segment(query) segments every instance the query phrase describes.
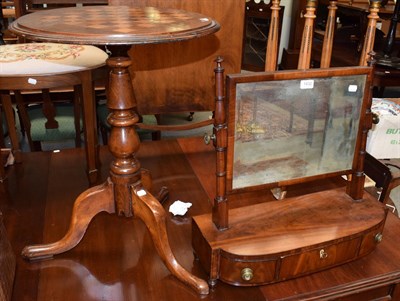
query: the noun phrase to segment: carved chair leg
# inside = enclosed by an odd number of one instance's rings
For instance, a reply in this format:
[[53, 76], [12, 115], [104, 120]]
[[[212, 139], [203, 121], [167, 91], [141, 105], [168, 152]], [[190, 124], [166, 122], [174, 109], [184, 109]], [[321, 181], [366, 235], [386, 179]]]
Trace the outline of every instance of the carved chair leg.
[[15, 117], [14, 112], [12, 106], [11, 97], [9, 93], [4, 93], [0, 95], [0, 96], [7, 123], [10, 140], [11, 140], [12, 150], [16, 162], [19, 163], [22, 161], [21, 154], [21, 149], [17, 134]]
[[34, 144], [31, 135], [31, 123], [27, 110], [26, 106], [24, 102], [23, 96], [20, 91], [14, 89], [14, 93], [18, 111], [18, 114], [20, 118], [21, 126], [23, 129], [24, 134], [25, 134], [28, 141], [29, 147], [31, 151], [34, 151], [36, 146]]
[[133, 204], [132, 205], [134, 214], [143, 221], [147, 227], [152, 237], [154, 244], [159, 255], [170, 272], [181, 281], [192, 288], [200, 294], [209, 294], [209, 289], [207, 282], [193, 275], [183, 268], [177, 261], [173, 253], [169, 244], [166, 228], [166, 214], [163, 208], [157, 199], [142, 187], [138, 186], [133, 188], [132, 195]]
[[82, 143], [81, 142], [81, 121], [80, 123], [81, 115], [80, 117], [81, 107], [82, 87], [78, 85], [79, 86], [74, 86], [73, 104], [74, 118], [75, 138], [75, 147], [80, 148]]
[[1, 104], [0, 107], [0, 148], [5, 148], [5, 136], [3, 126], [3, 109]]
[[113, 185], [109, 179], [108, 181], [101, 185], [96, 186], [87, 190], [78, 196], [74, 204], [70, 225], [68, 231], [64, 237], [58, 241], [50, 244], [34, 245], [25, 247], [22, 252], [23, 257], [30, 260], [49, 258], [55, 255], [68, 251], [77, 245], [83, 237], [90, 222], [94, 216], [103, 211], [114, 214], [115, 210], [113, 192]]

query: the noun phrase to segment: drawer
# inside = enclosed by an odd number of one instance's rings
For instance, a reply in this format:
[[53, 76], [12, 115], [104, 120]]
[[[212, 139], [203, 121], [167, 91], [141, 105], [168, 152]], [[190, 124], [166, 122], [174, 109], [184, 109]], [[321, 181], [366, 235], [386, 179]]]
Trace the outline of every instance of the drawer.
[[281, 265], [279, 275], [279, 279], [282, 280], [294, 277], [299, 275], [306, 274], [317, 271], [349, 261], [357, 257], [361, 237], [351, 240], [324, 246], [300, 253], [281, 258]]
[[249, 286], [262, 284], [274, 281], [277, 261], [273, 259], [257, 260], [241, 260], [237, 258], [232, 258], [226, 257], [222, 255], [220, 261], [220, 269], [219, 278], [225, 282], [235, 285], [245, 286]]

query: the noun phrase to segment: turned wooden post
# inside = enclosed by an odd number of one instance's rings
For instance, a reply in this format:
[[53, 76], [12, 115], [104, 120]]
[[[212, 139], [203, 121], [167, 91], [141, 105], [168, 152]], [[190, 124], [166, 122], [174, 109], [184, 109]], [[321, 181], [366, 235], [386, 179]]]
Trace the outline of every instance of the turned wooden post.
[[214, 70], [215, 74], [215, 91], [216, 95], [215, 114], [213, 133], [215, 138], [214, 141], [214, 146], [216, 150], [216, 195], [212, 212], [212, 219], [217, 228], [221, 230], [229, 228], [228, 211], [228, 207], [226, 193], [226, 164], [227, 134], [226, 115], [224, 85], [224, 69], [222, 66], [223, 59], [219, 56], [216, 61], [217, 66]]
[[315, 13], [317, 2], [317, 0], [308, 0], [306, 6], [306, 14], [304, 15], [305, 23], [303, 31], [302, 40], [299, 57], [298, 65], [298, 69], [309, 69], [310, 67], [311, 56], [314, 24], [314, 20], [316, 17]]
[[279, 28], [280, 24], [279, 19], [279, 11], [281, 10], [280, 5], [280, 0], [272, 0], [271, 14], [271, 18], [269, 30], [266, 53], [265, 67], [265, 71], [275, 71], [277, 67], [278, 46], [279, 44]]
[[[12, 152], [14, 156], [16, 162], [18, 163], [22, 162], [22, 152], [21, 147], [17, 133], [16, 128], [16, 123], [14, 114], [14, 110], [12, 108], [12, 100], [9, 91], [0, 91], [0, 96], [1, 102], [6, 120], [8, 128], [8, 134], [11, 142], [12, 148]], [[16, 100], [21, 100], [20, 95], [20, 91], [14, 91]], [[17, 105], [18, 107], [18, 102]]]
[[[363, 196], [363, 190], [365, 179], [364, 168], [364, 164], [366, 149], [367, 135], [372, 125], [372, 117], [369, 117], [364, 119], [363, 125], [361, 143], [356, 164], [355, 171], [351, 176], [351, 180], [347, 188], [347, 193], [354, 199], [361, 199]], [[370, 0], [370, 4], [369, 9], [370, 13], [368, 16], [368, 23], [361, 55], [359, 65], [364, 66], [370, 65], [373, 60], [370, 56], [373, 51], [377, 21], [379, 17], [378, 14], [381, 3], [381, 0]], [[371, 108], [372, 96], [372, 80], [373, 72], [372, 70], [367, 83], [371, 88], [368, 92], [369, 94], [368, 98], [369, 102], [366, 107]], [[370, 110], [369, 108], [365, 116], [372, 116]]]
[[333, 45], [334, 36], [336, 24], [336, 13], [337, 7], [336, 5], [337, 1], [330, 1], [330, 4], [328, 8], [329, 12], [328, 14], [326, 27], [323, 44], [321, 58], [320, 68], [329, 68], [331, 60]]
[[107, 105], [111, 112], [108, 117], [108, 121], [111, 126], [111, 130], [109, 144], [109, 150], [115, 158], [110, 167], [110, 177], [114, 185], [114, 197], [117, 215], [124, 215], [128, 217], [133, 215], [132, 208], [131, 185], [140, 182], [140, 164], [135, 155], [139, 148], [140, 142], [139, 138], [135, 130], [134, 125], [138, 122], [139, 118], [135, 110], [136, 104], [130, 75], [128, 69], [132, 62], [128, 57], [114, 57], [107, 60], [107, 64], [111, 68], [107, 101]]
[[366, 84], [368, 88], [365, 92], [369, 94], [365, 97], [368, 101], [366, 105], [366, 110], [365, 114], [360, 115], [365, 116], [361, 121], [360, 125], [362, 128], [362, 130], [360, 142], [360, 146], [358, 150], [357, 159], [353, 174], [349, 175], [349, 180], [347, 184], [346, 191], [353, 199], [362, 199], [364, 194], [365, 175], [364, 168], [366, 153], [366, 148], [368, 133], [372, 126], [374, 116], [371, 110], [373, 90], [373, 86], [372, 85], [373, 81], [374, 69], [376, 62], [375, 57], [374, 59], [375, 54], [372, 50], [368, 55], [368, 66], [372, 67], [367, 79]]
[[368, 16], [368, 23], [367, 28], [364, 39], [364, 42], [360, 58], [359, 65], [362, 66], [367, 66], [369, 58], [369, 54], [373, 49], [375, 37], [376, 27], [377, 21], [379, 18], [378, 14], [381, 2], [381, 0], [370, 0], [370, 4], [369, 9], [370, 14]]
[[43, 113], [46, 118], [45, 127], [47, 129], [55, 129], [59, 127], [59, 125], [56, 119], [55, 120], [56, 114], [56, 110], [54, 104], [51, 100], [50, 94], [50, 90], [48, 89], [44, 89], [42, 90], [43, 98], [43, 104], [42, 109]]

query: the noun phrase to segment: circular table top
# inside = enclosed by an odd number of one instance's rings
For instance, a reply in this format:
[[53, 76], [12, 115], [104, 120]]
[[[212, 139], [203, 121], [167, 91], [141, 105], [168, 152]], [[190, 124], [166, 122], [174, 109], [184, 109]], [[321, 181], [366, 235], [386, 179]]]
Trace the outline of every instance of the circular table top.
[[105, 45], [127, 45], [159, 43], [186, 40], [207, 35], [218, 31], [220, 27], [218, 23], [210, 18], [201, 14], [182, 10], [148, 7], [143, 8], [122, 6], [86, 6], [82, 7], [75, 7], [54, 9], [37, 12], [23, 16], [14, 21], [9, 27], [12, 32], [32, 40], [67, 43]]

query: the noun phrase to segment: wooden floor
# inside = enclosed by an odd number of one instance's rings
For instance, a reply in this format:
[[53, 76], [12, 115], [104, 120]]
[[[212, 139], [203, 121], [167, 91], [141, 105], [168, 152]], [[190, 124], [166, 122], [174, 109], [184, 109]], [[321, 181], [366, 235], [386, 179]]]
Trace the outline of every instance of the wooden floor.
[[[72, 250], [49, 260], [30, 263], [18, 256], [25, 245], [59, 240], [66, 232], [75, 198], [88, 187], [85, 169], [85, 158], [83, 150], [74, 150], [55, 152], [24, 153], [23, 163], [7, 168], [8, 179], [0, 185], [0, 209], [3, 213], [8, 236], [17, 255], [17, 268], [12, 300], [18, 301], [27, 300], [69, 300], [73, 301], [84, 300], [141, 300], [145, 301], [160, 300], [188, 301], [193, 300], [247, 300], [251, 301], [266, 300], [332, 300], [340, 297], [344, 300], [368, 300], [373, 295], [368, 291], [372, 287], [390, 285], [400, 282], [400, 253], [398, 249], [400, 242], [400, 220], [389, 213], [383, 241], [373, 253], [355, 262], [339, 267], [298, 279], [260, 287], [238, 288], [219, 282], [208, 296], [199, 296], [171, 275], [156, 253], [148, 232], [143, 223], [134, 217], [130, 219], [101, 213], [93, 219], [81, 243]], [[163, 205], [166, 210], [173, 201], [178, 200], [194, 203], [185, 217], [173, 217], [168, 212], [168, 227], [170, 243], [177, 259], [185, 268], [203, 279], [208, 278], [194, 257], [191, 245], [191, 216], [209, 212], [215, 188], [213, 147], [202, 144], [200, 139], [186, 138], [178, 140], [167, 140], [143, 143], [138, 156], [143, 167], [149, 169], [153, 175], [154, 192], [164, 185], [170, 189], [170, 199]], [[340, 185], [340, 181], [319, 182], [305, 187], [293, 187], [289, 194], [294, 195]], [[108, 167], [111, 157], [107, 149], [103, 147], [101, 155], [103, 181], [107, 177]], [[272, 199], [271, 195], [256, 196], [249, 193], [245, 199], [249, 202], [258, 202]], [[344, 298], [356, 291], [360, 292], [357, 299], [353, 297]], [[237, 200], [232, 200], [232, 207], [237, 206]], [[396, 297], [400, 298], [399, 288]]]

